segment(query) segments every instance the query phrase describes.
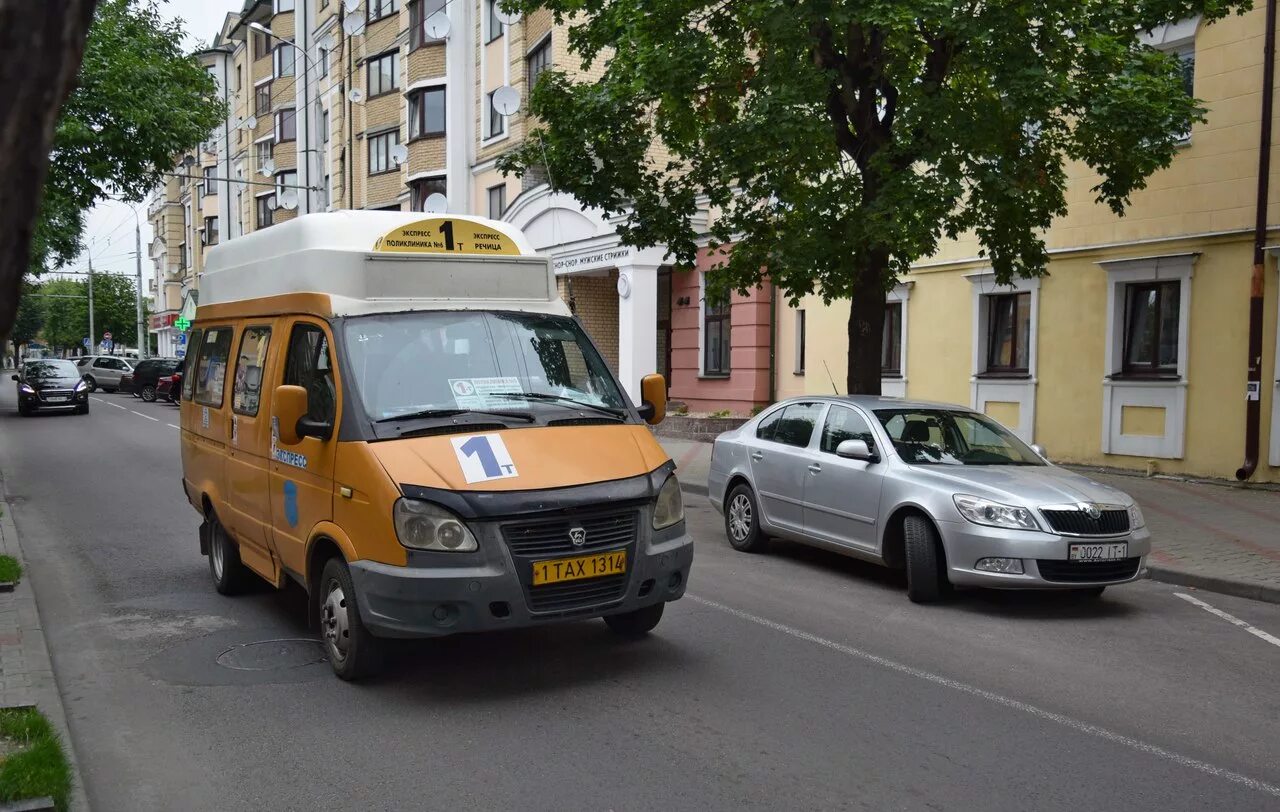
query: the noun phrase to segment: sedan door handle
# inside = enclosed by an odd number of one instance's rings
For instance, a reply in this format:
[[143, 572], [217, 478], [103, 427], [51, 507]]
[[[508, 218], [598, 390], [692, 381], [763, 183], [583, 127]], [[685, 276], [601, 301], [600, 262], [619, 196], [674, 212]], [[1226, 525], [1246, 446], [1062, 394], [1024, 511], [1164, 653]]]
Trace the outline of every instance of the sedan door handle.
[[822, 469], [820, 464], [815, 463], [808, 466], [808, 471], [815, 474], [820, 473]]
[[751, 459], [754, 461], [760, 461], [763, 457], [763, 453], [758, 451], [751, 452]]

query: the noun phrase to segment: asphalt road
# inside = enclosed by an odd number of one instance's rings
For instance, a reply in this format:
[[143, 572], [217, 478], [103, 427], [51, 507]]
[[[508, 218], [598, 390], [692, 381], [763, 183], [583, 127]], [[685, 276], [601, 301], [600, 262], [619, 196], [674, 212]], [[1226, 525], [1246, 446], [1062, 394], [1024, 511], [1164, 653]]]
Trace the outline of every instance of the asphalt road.
[[[1098, 602], [1051, 595], [968, 593], [943, 606], [919, 607], [907, 602], [899, 578], [873, 567], [787, 544], [768, 557], [736, 554], [724, 543], [719, 517], [699, 499], [688, 497], [688, 522], [698, 544], [688, 598], [672, 605], [655, 634], [641, 643], [619, 643], [599, 621], [398, 646], [386, 676], [353, 686], [332, 678], [304, 621], [304, 602], [298, 591], [224, 598], [213, 592], [196, 540], [197, 517], [181, 497], [176, 408], [99, 392], [88, 416], [17, 417], [12, 389], [0, 391], [0, 471], [19, 528], [90, 799], [97, 810], [424, 809], [569, 810], [863, 809], [876, 810], [1280, 809], [1280, 639], [1280, 607], [1150, 583], [1111, 590]], [[1249, 625], [1233, 624], [1177, 594], [1187, 594]]]

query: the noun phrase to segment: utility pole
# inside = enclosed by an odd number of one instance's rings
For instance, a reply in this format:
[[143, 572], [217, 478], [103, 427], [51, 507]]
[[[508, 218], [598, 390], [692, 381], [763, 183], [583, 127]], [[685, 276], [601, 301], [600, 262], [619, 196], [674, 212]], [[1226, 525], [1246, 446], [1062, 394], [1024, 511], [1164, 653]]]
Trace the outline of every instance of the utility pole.
[[88, 301], [89, 323], [89, 333], [90, 345], [88, 349], [90, 354], [94, 354], [92, 350], [96, 349], [97, 343], [95, 336], [94, 315], [93, 290], [93, 273], [92, 258], [90, 253], [88, 264]]
[[135, 208], [136, 226], [135, 230], [136, 288], [137, 347], [140, 359], [145, 359], [149, 357], [149, 337], [145, 329], [143, 309], [141, 241], [140, 219]]

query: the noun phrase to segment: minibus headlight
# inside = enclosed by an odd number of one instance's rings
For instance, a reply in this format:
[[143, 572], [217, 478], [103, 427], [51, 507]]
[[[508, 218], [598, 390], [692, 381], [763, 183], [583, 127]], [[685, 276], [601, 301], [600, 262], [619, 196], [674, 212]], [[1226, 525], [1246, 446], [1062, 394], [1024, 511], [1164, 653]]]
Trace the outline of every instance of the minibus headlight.
[[471, 552], [479, 548], [476, 539], [459, 517], [441, 506], [425, 501], [401, 498], [394, 505], [393, 514], [396, 531], [401, 545], [415, 549], [449, 552]]
[[683, 505], [680, 486], [676, 474], [671, 474], [661, 488], [654, 504], [652, 526], [655, 530], [665, 528], [684, 520]]

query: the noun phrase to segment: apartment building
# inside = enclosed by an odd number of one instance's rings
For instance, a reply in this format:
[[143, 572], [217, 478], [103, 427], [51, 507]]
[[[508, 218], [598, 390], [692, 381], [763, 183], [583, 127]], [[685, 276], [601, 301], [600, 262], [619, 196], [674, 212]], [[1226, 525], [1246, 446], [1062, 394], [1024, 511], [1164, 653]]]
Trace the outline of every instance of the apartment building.
[[[1191, 128], [1171, 166], [1151, 177], [1122, 218], [1092, 200], [1097, 177], [1084, 165], [1070, 166], [1069, 211], [1045, 235], [1051, 258], [1046, 276], [999, 287], [972, 236], [944, 244], [935, 256], [919, 263], [886, 298], [882, 388], [886, 394], [967, 404], [995, 417], [1027, 441], [1042, 443], [1056, 461], [1232, 478], [1244, 460], [1247, 397], [1261, 401], [1261, 459], [1252, 480], [1280, 482], [1280, 335], [1277, 331], [1277, 278], [1273, 250], [1267, 258], [1262, 391], [1247, 392], [1249, 316], [1263, 81], [1264, 8], [1209, 25], [1192, 18], [1151, 32], [1149, 44], [1181, 55], [1189, 91], [1206, 103], [1208, 121]], [[777, 395], [831, 392], [832, 378], [843, 386], [846, 371], [848, 305], [809, 297], [796, 308], [778, 309]], [[1269, 214], [1280, 200], [1280, 167], [1272, 163]]]

